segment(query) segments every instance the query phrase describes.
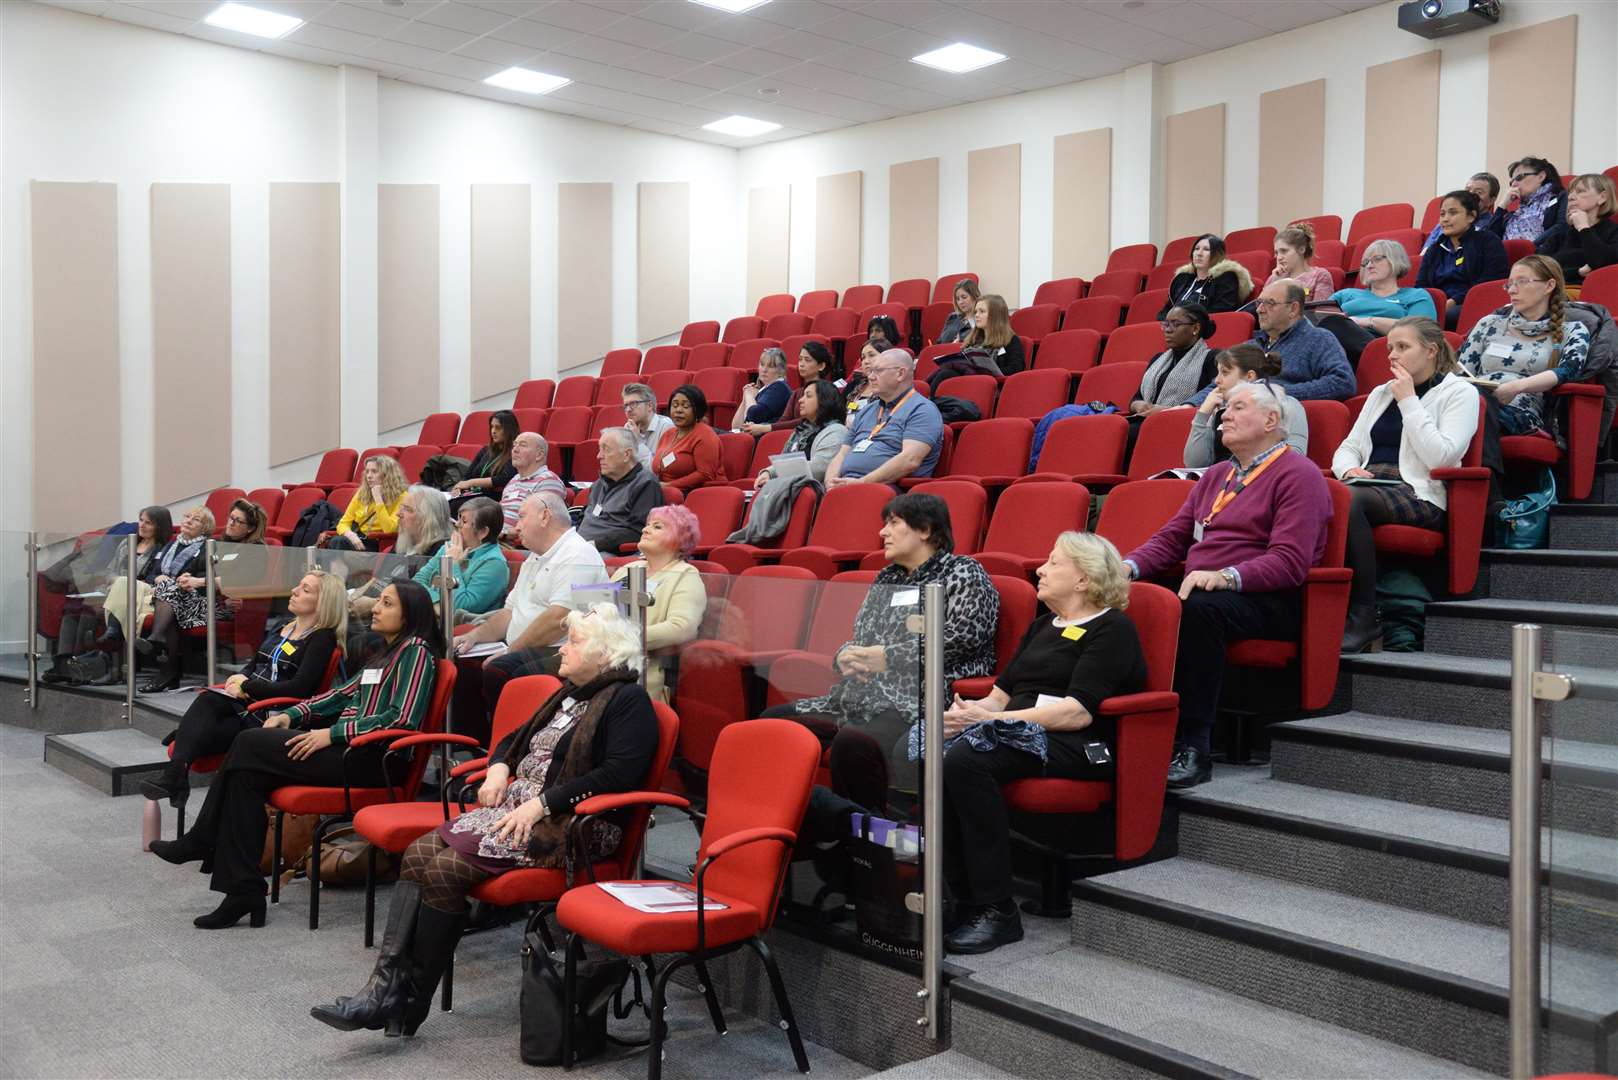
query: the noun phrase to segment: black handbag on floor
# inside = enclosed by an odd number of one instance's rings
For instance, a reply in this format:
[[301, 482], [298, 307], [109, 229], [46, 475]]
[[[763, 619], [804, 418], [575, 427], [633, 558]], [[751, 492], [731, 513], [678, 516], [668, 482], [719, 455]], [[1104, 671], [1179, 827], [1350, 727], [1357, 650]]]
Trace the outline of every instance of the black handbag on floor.
[[[538, 932], [527, 933], [522, 950], [523, 970], [519, 1007], [521, 1025], [520, 1056], [525, 1064], [539, 1066], [559, 1065], [562, 1059], [562, 1028], [564, 1005], [562, 973], [543, 945]], [[607, 1009], [614, 994], [624, 985], [631, 971], [628, 960], [621, 957], [609, 956], [597, 959], [580, 959], [577, 964], [577, 997], [581, 1012], [574, 1025], [572, 1044], [576, 1061], [584, 1061], [602, 1054], [607, 1040]]]

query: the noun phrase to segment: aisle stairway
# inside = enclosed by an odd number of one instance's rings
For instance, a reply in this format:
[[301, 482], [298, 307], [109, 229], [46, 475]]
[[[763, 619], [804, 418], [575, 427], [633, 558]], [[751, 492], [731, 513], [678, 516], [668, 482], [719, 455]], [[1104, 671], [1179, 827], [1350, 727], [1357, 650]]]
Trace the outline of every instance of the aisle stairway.
[[[1508, 1057], [1507, 1014], [1509, 627], [1523, 620], [1581, 632], [1554, 659], [1586, 684], [1618, 687], [1618, 471], [1608, 464], [1589, 503], [1557, 508], [1546, 552], [1487, 551], [1478, 597], [1435, 604], [1429, 610], [1425, 653], [1345, 657], [1337, 712], [1276, 726], [1270, 768], [1216, 767], [1216, 780], [1179, 797], [1179, 858], [1082, 880], [1075, 888], [1070, 947], [1023, 963], [984, 970], [953, 985], [953, 1052], [1020, 1075], [1314, 1076], [1419, 1077], [1504, 1073]], [[1542, 1071], [1612, 1071], [1618, 1057], [1618, 708], [1589, 696], [1556, 706], [1546, 745], [1547, 867], [1546, 916], [1554, 944], [1549, 985], [1551, 1034]], [[1034, 1026], [1007, 1037], [1007, 1018]]]

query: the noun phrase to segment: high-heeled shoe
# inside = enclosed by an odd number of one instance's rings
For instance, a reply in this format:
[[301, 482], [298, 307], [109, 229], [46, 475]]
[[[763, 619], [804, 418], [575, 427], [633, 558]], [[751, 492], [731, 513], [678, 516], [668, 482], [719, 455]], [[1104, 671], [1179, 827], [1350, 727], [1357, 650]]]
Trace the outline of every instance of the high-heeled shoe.
[[189, 833], [175, 840], [153, 840], [149, 846], [150, 851], [164, 861], [174, 865], [183, 865], [187, 863], [205, 859], [210, 854], [201, 843], [193, 841]]
[[155, 801], [167, 800], [170, 806], [177, 809], [183, 808], [187, 801], [189, 793], [189, 775], [190, 769], [188, 763], [171, 761], [158, 779], [145, 781], [141, 785], [141, 793], [148, 799]]
[[262, 894], [251, 896], [247, 895], [229, 894], [213, 912], [196, 918], [192, 921], [197, 928], [211, 930], [227, 928], [235, 925], [246, 915], [252, 928], [262, 928], [266, 922], [266, 900]]

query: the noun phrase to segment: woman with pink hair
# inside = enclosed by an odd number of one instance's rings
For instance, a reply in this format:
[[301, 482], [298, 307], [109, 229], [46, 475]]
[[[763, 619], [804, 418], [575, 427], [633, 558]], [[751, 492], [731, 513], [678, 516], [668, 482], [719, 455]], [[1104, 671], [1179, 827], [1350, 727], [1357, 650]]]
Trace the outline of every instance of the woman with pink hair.
[[680, 646], [695, 639], [705, 614], [707, 593], [698, 571], [686, 561], [700, 541], [700, 524], [695, 514], [682, 505], [666, 505], [651, 509], [637, 546], [643, 558], [620, 567], [613, 575], [613, 581], [625, 581], [630, 565], [645, 565], [647, 573], [647, 586], [652, 599], [647, 611], [645, 689], [655, 701], [669, 702], [672, 697], [666, 676], [676, 663]]

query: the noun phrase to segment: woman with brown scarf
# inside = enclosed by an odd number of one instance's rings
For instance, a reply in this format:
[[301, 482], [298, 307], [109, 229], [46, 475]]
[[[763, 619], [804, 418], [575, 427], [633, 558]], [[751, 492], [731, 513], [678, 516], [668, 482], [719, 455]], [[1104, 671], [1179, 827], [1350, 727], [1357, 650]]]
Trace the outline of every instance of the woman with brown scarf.
[[[406, 849], [375, 968], [359, 994], [311, 1009], [313, 1017], [342, 1030], [370, 1029], [411, 1036], [430, 1012], [434, 993], [466, 924], [469, 891], [482, 882], [515, 868], [564, 866], [573, 806], [588, 797], [635, 790], [643, 783], [658, 742], [658, 727], [651, 701], [636, 680], [645, 660], [637, 629], [609, 603], [568, 616], [569, 635], [560, 649], [562, 686], [529, 721], [495, 747], [487, 774], [478, 792], [479, 807], [423, 836]], [[592, 861], [616, 851], [628, 811], [593, 818], [587, 840]]]

